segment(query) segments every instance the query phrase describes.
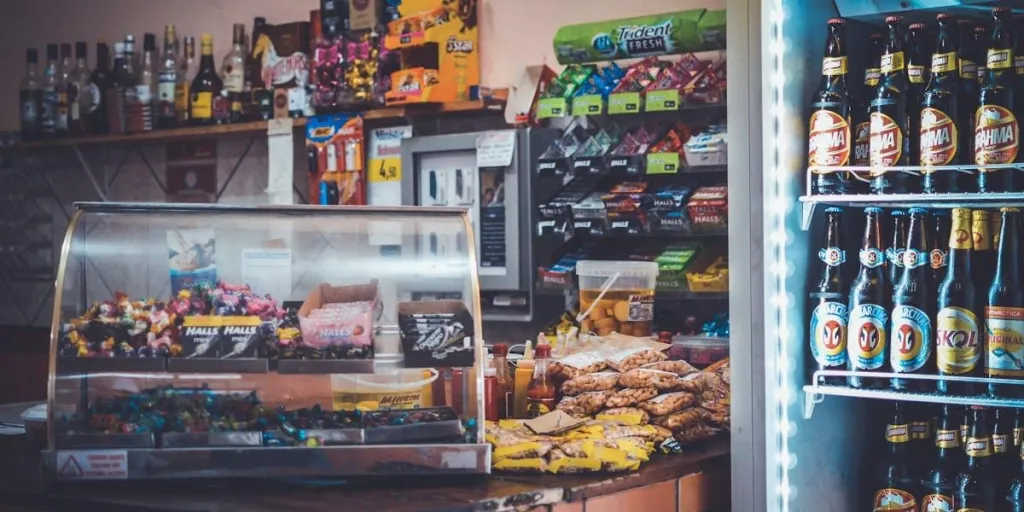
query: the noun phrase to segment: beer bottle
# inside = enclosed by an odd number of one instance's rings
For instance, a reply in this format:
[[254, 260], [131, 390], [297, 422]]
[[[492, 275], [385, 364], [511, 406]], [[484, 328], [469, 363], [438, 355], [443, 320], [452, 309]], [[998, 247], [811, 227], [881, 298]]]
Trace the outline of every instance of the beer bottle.
[[[936, 321], [936, 358], [939, 375], [972, 376], [981, 376], [983, 365], [979, 364], [980, 354], [980, 333], [976, 315], [977, 295], [971, 271], [971, 211], [964, 208], [954, 208], [952, 214], [952, 225], [949, 240], [948, 265], [946, 275], [939, 288]], [[977, 394], [978, 386], [972, 383], [939, 380], [936, 387], [940, 393], [970, 395]]]
[[[960, 89], [958, 97], [958, 112], [957, 119], [960, 123], [957, 128], [962, 132], [959, 139], [965, 142], [964, 146], [959, 149], [961, 164], [973, 164], [974, 156], [974, 118], [977, 110], [979, 90], [976, 55], [973, 39], [973, 24], [967, 20], [958, 20], [959, 35], [958, 56], [959, 63]], [[968, 192], [976, 191], [978, 178], [976, 169], [972, 169], [969, 173], [965, 173], [964, 179], [969, 180], [966, 184]]]
[[926, 472], [923, 480], [924, 494], [921, 503], [921, 510], [957, 510], [953, 505], [953, 495], [956, 490], [959, 470], [963, 463], [964, 452], [961, 447], [959, 432], [951, 410], [953, 406], [944, 403], [934, 438], [934, 453], [929, 471]]
[[[1024, 370], [1021, 366], [1024, 361], [1024, 293], [1020, 272], [1020, 210], [1016, 208], [1003, 208], [1000, 213], [1003, 219], [994, 275], [988, 290], [984, 316], [987, 336], [986, 373], [989, 377], [1024, 379]], [[1023, 395], [1018, 386], [1001, 386], [992, 382], [987, 387], [990, 395], [1019, 398]]]
[[[926, 52], [926, 28], [924, 23], [913, 23], [908, 26], [907, 33], [906, 63], [907, 83], [906, 103], [909, 128], [905, 135], [911, 139], [920, 132], [921, 111], [922, 107], [921, 103], [930, 75], [930, 68], [929, 63], [931, 54]], [[909, 146], [909, 157], [908, 164], [914, 164], [920, 160], [920, 145], [912, 142]]]
[[[873, 94], [881, 76], [880, 67], [880, 61], [885, 42], [885, 38], [880, 34], [875, 33], [870, 36], [868, 46], [868, 64], [865, 70], [863, 85], [860, 96], [861, 100], [854, 113], [854, 137], [852, 165], [866, 167], [870, 165], [870, 99]], [[863, 171], [854, 171], [852, 175], [855, 192], [862, 192], [868, 190], [871, 179], [871, 173]]]
[[895, 210], [891, 212], [893, 223], [891, 244], [886, 250], [886, 258], [887, 272], [890, 288], [894, 288], [900, 280], [902, 276], [904, 268], [903, 263], [903, 254], [907, 246], [907, 219], [906, 212], [901, 210]]
[[911, 451], [914, 468], [914, 475], [926, 475], [929, 469], [928, 462], [932, 455], [934, 447], [934, 442], [932, 438], [932, 427], [933, 419], [928, 404], [911, 403], [909, 408], [910, 412], [909, 430]]
[[849, 165], [851, 152], [851, 126], [852, 100], [847, 85], [847, 54], [844, 19], [836, 18], [828, 21], [828, 33], [822, 66], [822, 77], [812, 105], [813, 112], [810, 119], [809, 140], [809, 167], [813, 172], [815, 194], [846, 194], [850, 177], [848, 171], [831, 171], [819, 169], [819, 166], [832, 167]]
[[970, 427], [970, 424], [972, 416], [972, 411], [970, 406], [965, 406], [961, 409], [960, 424], [959, 428], [961, 444], [966, 450], [966, 442]]
[[933, 273], [933, 282], [937, 288], [944, 278], [946, 273], [948, 248], [947, 244], [949, 239], [950, 229], [950, 221], [949, 212], [945, 210], [936, 210], [931, 213], [930, 218], [931, 225], [930, 229], [929, 238], [931, 246], [930, 257], [930, 263]]
[[885, 439], [886, 443], [878, 467], [875, 472], [876, 478], [872, 510], [917, 510], [915, 497], [918, 493], [921, 480], [916, 477], [911, 461], [909, 427], [903, 412], [903, 405], [897, 401], [894, 406], [893, 420], [886, 426]]
[[901, 171], [894, 172], [885, 170], [890, 167], [907, 165], [909, 161], [909, 123], [907, 103], [907, 82], [903, 44], [904, 38], [902, 16], [887, 16], [886, 21], [889, 31], [888, 41], [881, 59], [881, 77], [870, 105], [870, 161], [872, 178], [872, 192], [880, 194], [915, 192], [920, 191], [920, 175], [913, 176]]
[[987, 287], [992, 281], [992, 274], [995, 268], [996, 257], [992, 242], [990, 213], [985, 210], [975, 210], [971, 211], [972, 223], [971, 231], [972, 235], [972, 270], [979, 295], [979, 304], [986, 304]]
[[1009, 482], [1009, 476], [1012, 471], [1013, 462], [1016, 456], [1011, 453], [1012, 442], [1011, 438], [1012, 432], [1011, 417], [1009, 410], [996, 408], [994, 412], [994, 418], [992, 422], [992, 455], [990, 463], [994, 474], [994, 485], [997, 489], [1002, 488]]
[[[892, 347], [890, 351], [890, 363], [893, 373], [917, 373], [934, 374], [931, 345], [933, 334], [931, 320], [934, 314], [934, 287], [931, 270], [927, 265], [929, 259], [926, 223], [926, 210], [918, 208], [910, 208], [909, 234], [906, 247], [901, 256], [904, 270], [900, 279], [893, 287], [891, 323]], [[924, 381], [893, 378], [891, 382], [892, 390], [910, 389], [924, 391], [927, 386]]]
[[1024, 16], [1018, 16], [1014, 18], [1014, 29], [1016, 37], [1014, 51], [1014, 63], [1015, 73], [1020, 77], [1024, 76]]
[[987, 27], [983, 26], [975, 26], [974, 30], [972, 43], [974, 48], [975, 61], [977, 62], [977, 81], [980, 87], [984, 80], [987, 73], [987, 52], [990, 42], [989, 31]]
[[[942, 13], [937, 16], [939, 28], [935, 51], [931, 59], [931, 76], [921, 102], [919, 137], [919, 160], [915, 161], [921, 167], [956, 165], [961, 163], [963, 142], [971, 137], [970, 131], [963, 128], [958, 110], [960, 89], [960, 77], [957, 69], [956, 26], [949, 14]], [[969, 191], [966, 185], [971, 176], [949, 170], [936, 172], [925, 170], [923, 174], [923, 186], [926, 193], [957, 192]]]
[[974, 510], [989, 511], [994, 510], [995, 502], [991, 471], [992, 441], [988, 428], [986, 411], [983, 407], [973, 406], [970, 430], [965, 445], [966, 459], [962, 467], [957, 490], [954, 495], [954, 500], [957, 504], [957, 510]]
[[[1019, 149], [1020, 126], [1017, 116], [1021, 108], [1016, 97], [1018, 86], [1014, 66], [1013, 48], [1014, 44], [1013, 31], [1010, 8], [998, 7], [992, 10], [995, 22], [987, 55], [987, 71], [984, 76], [979, 95], [979, 102], [975, 116], [975, 145], [974, 160], [977, 165], [1006, 164], [1022, 161]], [[996, 169], [981, 167], [979, 175], [979, 192], [1009, 192], [1019, 190], [1017, 172], [1010, 169]]]
[[[881, 216], [882, 212], [880, 208], [869, 207], [865, 209], [866, 223], [861, 248], [859, 252], [860, 269], [850, 288], [848, 313], [849, 317], [847, 333], [848, 366], [851, 371], [877, 371], [887, 362], [887, 335], [889, 306], [891, 295], [883, 266], [885, 259], [882, 249]], [[856, 388], [867, 387], [882, 387], [883, 383], [877, 379], [864, 380], [856, 376], [851, 376], [848, 380], [849, 385]]]
[[[818, 252], [820, 262], [820, 271], [816, 274], [821, 276], [816, 285], [809, 294], [809, 303], [813, 309], [810, 316], [810, 342], [813, 361], [812, 370], [845, 369], [847, 364], [846, 335], [848, 316], [846, 298], [848, 280], [843, 269], [847, 267], [841, 227], [842, 209], [837, 207], [830, 207], [825, 210], [826, 220], [824, 240]], [[828, 378], [826, 384], [840, 384], [843, 379]]]
[[1006, 487], [1008, 491], [1004, 493], [1008, 504], [1006, 510], [1013, 512], [1024, 512], [1024, 444], [1014, 452], [1016, 459], [1014, 460], [1015, 466], [1013, 469], [1012, 478]]

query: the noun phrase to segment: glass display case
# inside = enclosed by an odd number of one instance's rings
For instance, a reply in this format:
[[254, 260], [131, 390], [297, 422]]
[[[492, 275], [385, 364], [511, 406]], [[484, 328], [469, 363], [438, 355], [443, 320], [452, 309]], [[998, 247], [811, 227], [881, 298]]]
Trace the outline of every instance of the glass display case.
[[[224, 477], [271, 477], [490, 472], [490, 450], [483, 438], [483, 346], [474, 235], [466, 211], [452, 208], [351, 208], [79, 203], [66, 233], [59, 262], [52, 326], [45, 471], [58, 480]], [[464, 246], [448, 251], [431, 250], [431, 241], [454, 232]]]

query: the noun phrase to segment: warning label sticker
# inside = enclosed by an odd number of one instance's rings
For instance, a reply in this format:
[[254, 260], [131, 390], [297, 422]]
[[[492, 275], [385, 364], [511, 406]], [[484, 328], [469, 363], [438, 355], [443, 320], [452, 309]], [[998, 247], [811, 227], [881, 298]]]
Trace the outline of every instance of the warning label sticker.
[[128, 473], [127, 452], [123, 450], [106, 450], [100, 451], [91, 450], [87, 451], [57, 451], [56, 464], [58, 479], [72, 480], [77, 479], [128, 479]]

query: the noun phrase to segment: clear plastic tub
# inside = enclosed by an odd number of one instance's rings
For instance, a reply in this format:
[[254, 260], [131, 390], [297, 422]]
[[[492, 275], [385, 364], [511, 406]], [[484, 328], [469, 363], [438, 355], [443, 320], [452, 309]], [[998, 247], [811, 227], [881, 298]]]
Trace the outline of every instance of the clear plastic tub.
[[702, 369], [729, 356], [729, 339], [718, 337], [694, 336], [677, 336], [672, 337], [672, 345], [669, 350], [669, 358], [685, 360], [695, 367]]
[[[593, 332], [599, 335], [607, 335], [613, 332], [636, 336], [650, 336], [652, 332], [654, 307], [654, 291], [659, 271], [656, 262], [612, 261], [598, 261], [584, 260], [577, 263], [576, 273], [579, 277], [580, 293], [580, 312], [588, 311], [600, 295], [600, 299], [581, 324], [581, 330]], [[610, 284], [607, 292], [601, 297], [601, 289]]]

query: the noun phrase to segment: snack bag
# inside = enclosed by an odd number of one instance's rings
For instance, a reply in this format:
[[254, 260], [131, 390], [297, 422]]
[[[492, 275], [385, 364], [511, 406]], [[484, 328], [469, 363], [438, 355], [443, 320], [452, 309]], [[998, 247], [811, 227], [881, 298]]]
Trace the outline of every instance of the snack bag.
[[650, 417], [647, 411], [633, 407], [618, 407], [604, 410], [596, 415], [596, 419], [600, 421], [605, 421], [627, 425], [644, 425], [648, 424]]
[[582, 351], [552, 362], [550, 369], [553, 376], [562, 380], [571, 379], [584, 374], [590, 374], [604, 370], [607, 366], [606, 359], [596, 352], [592, 351]]
[[663, 361], [668, 358], [664, 353], [645, 347], [640, 347], [621, 350], [610, 354], [607, 358], [608, 366], [620, 372], [624, 373], [647, 364]]
[[685, 392], [675, 392], [660, 395], [646, 401], [640, 403], [636, 406], [645, 411], [652, 416], [658, 417], [663, 416], [677, 412], [692, 406], [696, 401], [695, 395]]
[[663, 361], [651, 363], [641, 366], [641, 368], [659, 370], [674, 373], [681, 377], [700, 371], [685, 361], [679, 360], [669, 360], [667, 361]]
[[631, 388], [623, 389], [618, 391], [607, 399], [605, 405], [609, 408], [614, 408], [631, 407], [643, 401], [653, 398], [659, 394], [658, 388], [649, 387], [647, 388]]
[[561, 390], [564, 395], [573, 396], [586, 392], [611, 390], [616, 387], [620, 374], [616, 372], [603, 371], [595, 373], [582, 375], [578, 376], [563, 383]]
[[583, 393], [574, 397], [564, 397], [557, 407], [572, 416], [579, 418], [593, 415], [604, 408], [606, 401], [615, 393], [609, 390], [607, 391], [596, 391]]
[[624, 373], [620, 378], [618, 385], [629, 388], [646, 388], [653, 387], [659, 390], [672, 390], [677, 389], [681, 385], [682, 379], [677, 375], [673, 373], [656, 370], [637, 368]]

